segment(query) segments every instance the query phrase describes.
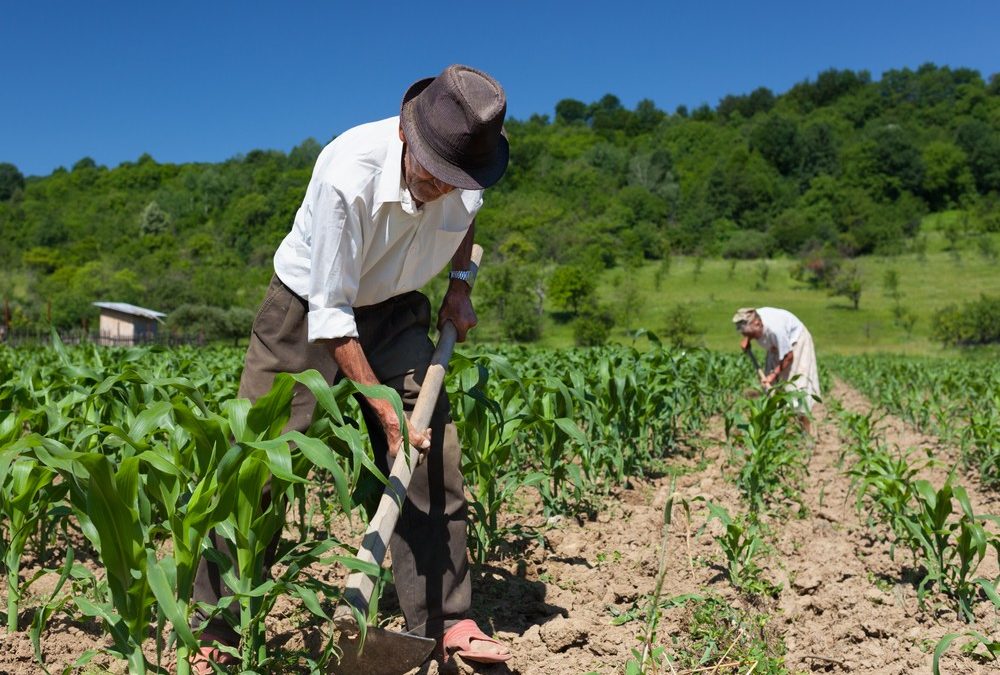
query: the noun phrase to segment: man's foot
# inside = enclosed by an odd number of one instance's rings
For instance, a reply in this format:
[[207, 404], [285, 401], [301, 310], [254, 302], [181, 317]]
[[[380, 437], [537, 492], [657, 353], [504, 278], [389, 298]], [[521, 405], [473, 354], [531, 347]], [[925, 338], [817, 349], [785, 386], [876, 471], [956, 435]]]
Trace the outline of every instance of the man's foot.
[[510, 659], [512, 655], [508, 647], [497, 640], [483, 633], [473, 620], [467, 619], [459, 622], [447, 629], [442, 639], [442, 645], [445, 662], [453, 654], [459, 655], [463, 660], [481, 663], [495, 663], [504, 662]]
[[214, 663], [223, 668], [227, 668], [235, 665], [239, 662], [236, 657], [213, 646], [203, 646], [190, 658], [191, 672], [197, 675], [214, 675], [216, 671], [213, 666]]

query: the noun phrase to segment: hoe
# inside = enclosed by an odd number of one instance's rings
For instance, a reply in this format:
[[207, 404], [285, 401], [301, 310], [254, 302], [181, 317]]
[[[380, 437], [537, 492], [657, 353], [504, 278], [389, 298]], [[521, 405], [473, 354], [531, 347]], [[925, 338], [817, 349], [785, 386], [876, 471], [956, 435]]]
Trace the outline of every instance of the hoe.
[[[401, 675], [421, 665], [430, 655], [437, 642], [433, 639], [391, 631], [375, 626], [367, 626], [363, 632], [355, 619], [356, 614], [367, 617], [376, 579], [357, 570], [349, 575], [342, 598], [343, 604], [338, 607], [334, 619], [339, 635], [338, 643], [342, 653], [341, 661], [332, 667], [330, 672], [339, 675]], [[371, 519], [356, 556], [357, 560], [381, 566], [388, 547], [388, 543], [397, 523], [414, 467], [421, 461], [421, 452], [409, 445], [407, 451], [398, 453], [393, 463], [388, 482], [375, 514]], [[410, 427], [422, 430], [428, 426], [456, 340], [456, 328], [449, 322], [445, 322], [410, 418]], [[477, 244], [472, 251], [472, 268], [478, 269], [483, 250]]]

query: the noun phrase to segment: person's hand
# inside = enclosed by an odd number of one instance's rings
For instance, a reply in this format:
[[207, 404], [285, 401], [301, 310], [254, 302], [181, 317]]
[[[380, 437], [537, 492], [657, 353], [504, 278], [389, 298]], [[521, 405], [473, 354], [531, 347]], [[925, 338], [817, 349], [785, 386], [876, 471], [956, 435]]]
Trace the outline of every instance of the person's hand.
[[[409, 420], [407, 420], [407, 427], [410, 444], [418, 450], [421, 454], [425, 454], [429, 451], [431, 442], [432, 429], [429, 427], [423, 430], [418, 430], [411, 426]], [[395, 447], [397, 450], [402, 447], [402, 438], [395, 446], [390, 446], [390, 456], [395, 457], [396, 453], [391, 449]]]
[[[384, 431], [387, 442], [390, 457], [395, 457], [403, 445], [403, 437], [397, 416], [391, 405], [377, 404], [373, 402]], [[410, 444], [422, 453], [426, 453], [430, 448], [431, 436], [431, 429], [418, 430], [412, 427], [407, 419], [406, 421]]]
[[471, 288], [462, 280], [452, 280], [439, 310], [437, 328], [441, 329], [446, 321], [451, 321], [456, 330], [456, 340], [462, 343], [466, 338], [467, 334], [470, 329], [477, 325], [478, 320], [469, 295]]
[[740, 346], [741, 350], [745, 351], [749, 349], [750, 345], [750, 337], [744, 336], [740, 342]]
[[767, 389], [771, 387], [775, 381], [777, 376], [773, 373], [761, 377], [761, 383], [763, 387]]

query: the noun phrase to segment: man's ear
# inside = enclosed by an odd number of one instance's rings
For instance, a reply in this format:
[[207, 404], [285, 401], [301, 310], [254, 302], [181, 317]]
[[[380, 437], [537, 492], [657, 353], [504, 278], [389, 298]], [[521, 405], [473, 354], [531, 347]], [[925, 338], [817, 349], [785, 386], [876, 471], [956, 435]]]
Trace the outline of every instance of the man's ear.
[[399, 129], [399, 137], [401, 141], [405, 143], [406, 140], [402, 126], [400, 124]]

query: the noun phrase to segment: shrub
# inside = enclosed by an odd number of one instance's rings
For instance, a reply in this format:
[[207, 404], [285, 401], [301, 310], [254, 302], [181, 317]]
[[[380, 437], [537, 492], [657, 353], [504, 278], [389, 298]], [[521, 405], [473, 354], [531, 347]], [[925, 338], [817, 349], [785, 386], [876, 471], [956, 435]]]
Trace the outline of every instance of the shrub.
[[661, 335], [662, 339], [677, 348], [686, 348], [694, 346], [703, 332], [695, 323], [690, 306], [684, 303], [678, 303], [669, 309], [666, 315], [666, 324]]
[[574, 338], [576, 346], [599, 346], [605, 344], [610, 334], [611, 329], [614, 325], [614, 318], [612, 312], [606, 307], [599, 306], [585, 308], [574, 323]]
[[742, 230], [733, 234], [722, 247], [721, 253], [724, 258], [737, 259], [751, 259], [768, 257], [773, 251], [775, 247], [774, 239], [770, 234], [754, 230]]
[[941, 309], [933, 315], [932, 337], [945, 345], [966, 346], [1000, 343], [1000, 296], [992, 297], [984, 294], [978, 300], [966, 303], [961, 308], [953, 304]]

